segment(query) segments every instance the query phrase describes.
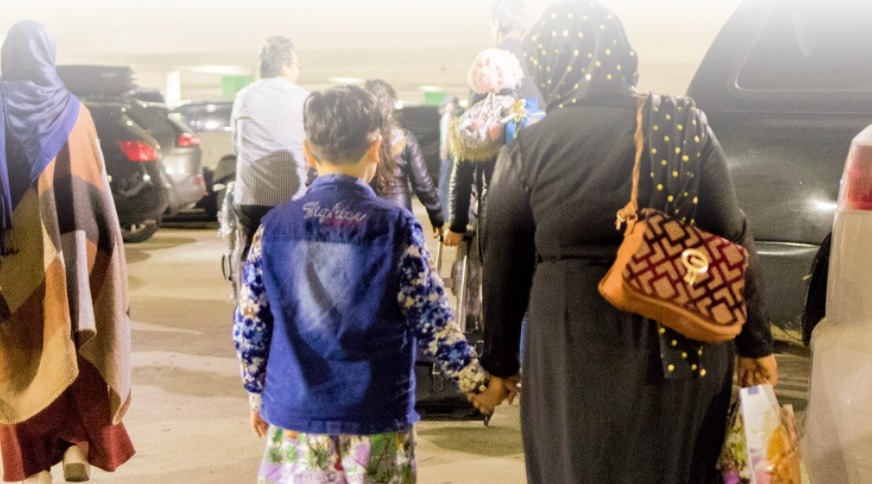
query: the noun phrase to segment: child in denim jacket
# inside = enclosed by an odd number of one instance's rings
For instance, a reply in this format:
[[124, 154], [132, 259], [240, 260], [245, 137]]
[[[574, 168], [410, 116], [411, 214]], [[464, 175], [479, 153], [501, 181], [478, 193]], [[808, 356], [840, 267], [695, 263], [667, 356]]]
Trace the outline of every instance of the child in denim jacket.
[[250, 394], [252, 427], [258, 436], [269, 436], [257, 482], [416, 482], [413, 423], [419, 419], [414, 410], [414, 363], [416, 345], [435, 357], [444, 373], [457, 381], [461, 389], [472, 394], [484, 391], [487, 376], [452, 316], [438, 275], [432, 272], [421, 226], [408, 211], [377, 197], [369, 186], [379, 159], [381, 117], [374, 98], [359, 87], [340, 87], [312, 94], [306, 103], [304, 118], [307, 139], [303, 145], [307, 160], [320, 174], [305, 196], [272, 209], [257, 232], [243, 274], [243, 284], [234, 320], [234, 340], [242, 366], [243, 385]]

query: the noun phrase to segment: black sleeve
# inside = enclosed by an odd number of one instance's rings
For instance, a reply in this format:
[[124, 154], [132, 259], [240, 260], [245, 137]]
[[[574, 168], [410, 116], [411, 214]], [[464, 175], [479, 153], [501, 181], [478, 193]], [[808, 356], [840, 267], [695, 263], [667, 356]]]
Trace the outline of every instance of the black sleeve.
[[535, 264], [535, 224], [530, 206], [528, 192], [520, 176], [520, 154], [519, 143], [515, 142], [502, 152], [497, 162], [487, 197], [484, 202], [481, 229], [483, 256], [483, 298], [484, 350], [481, 360], [484, 369], [497, 376], [506, 377], [516, 375], [520, 369], [519, 352], [522, 321], [527, 309]]
[[739, 206], [735, 190], [726, 161], [726, 157], [714, 134], [709, 130], [707, 144], [700, 171], [699, 201], [696, 217], [697, 225], [703, 229], [739, 243], [747, 249], [749, 256], [749, 263], [746, 274], [745, 298], [747, 309], [747, 320], [736, 342], [740, 356], [758, 358], [774, 353], [770, 324], [763, 305], [759, 256], [756, 252], [754, 240], [745, 215]]
[[473, 185], [475, 176], [475, 162], [454, 161], [450, 182], [449, 191], [449, 200], [450, 230], [456, 233], [465, 233], [469, 222], [469, 211]]
[[442, 207], [439, 198], [437, 189], [430, 176], [419, 144], [415, 136], [406, 130], [406, 143], [402, 156], [407, 162], [408, 174], [414, 192], [427, 211], [431, 224], [435, 227], [441, 227], [444, 223], [442, 212]]

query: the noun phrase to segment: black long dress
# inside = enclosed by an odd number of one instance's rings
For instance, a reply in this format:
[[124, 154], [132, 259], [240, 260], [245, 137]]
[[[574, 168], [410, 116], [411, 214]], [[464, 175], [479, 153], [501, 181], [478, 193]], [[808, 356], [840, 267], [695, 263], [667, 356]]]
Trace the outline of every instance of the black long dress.
[[[538, 483], [709, 483], [723, 438], [731, 390], [735, 347], [743, 356], [758, 357], [771, 354], [771, 335], [760, 305], [757, 261], [752, 239], [740, 210], [721, 148], [710, 132], [702, 149], [696, 222], [701, 228], [743, 243], [752, 256], [747, 281], [748, 321], [736, 342], [705, 346], [699, 361], [707, 370], [703, 377], [665, 379], [656, 324], [612, 307], [598, 294], [597, 285], [613, 261], [622, 236], [615, 228], [615, 212], [629, 201], [634, 149], [636, 95], [631, 91], [580, 98], [575, 105], [550, 112], [544, 120], [521, 131], [497, 162], [485, 206], [483, 227], [485, 352], [481, 363], [493, 374], [506, 377], [519, 372], [518, 348], [522, 319], [529, 303], [523, 371], [522, 428], [529, 482]], [[643, 175], [639, 198], [641, 204], [652, 197], [652, 181]], [[650, 156], [643, 156], [643, 174], [651, 168]]]

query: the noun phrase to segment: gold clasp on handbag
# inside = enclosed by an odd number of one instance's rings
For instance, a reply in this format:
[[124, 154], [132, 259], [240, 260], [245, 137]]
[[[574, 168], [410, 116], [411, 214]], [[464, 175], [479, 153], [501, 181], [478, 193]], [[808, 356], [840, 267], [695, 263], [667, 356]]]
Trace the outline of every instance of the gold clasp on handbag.
[[681, 256], [682, 262], [687, 271], [684, 277], [684, 280], [688, 285], [693, 286], [699, 276], [706, 273], [709, 268], [709, 260], [705, 253], [696, 249], [687, 249], [683, 251]]

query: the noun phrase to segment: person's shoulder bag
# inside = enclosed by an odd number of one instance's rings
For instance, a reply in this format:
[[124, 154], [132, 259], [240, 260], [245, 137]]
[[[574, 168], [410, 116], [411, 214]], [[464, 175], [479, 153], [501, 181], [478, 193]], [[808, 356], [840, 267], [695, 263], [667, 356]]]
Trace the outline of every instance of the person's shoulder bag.
[[617, 212], [617, 229], [626, 224], [624, 239], [618, 250], [616, 261], [599, 284], [599, 292], [606, 300], [619, 309], [637, 314], [660, 323], [693, 340], [712, 343], [727, 341], [736, 338], [746, 320], [747, 312], [743, 294], [748, 257], [745, 247], [672, 217], [654, 208], [638, 209], [638, 192], [641, 158], [645, 142], [643, 116], [647, 97], [640, 95], [637, 115], [635, 163], [633, 168], [631, 198], [628, 204]]

